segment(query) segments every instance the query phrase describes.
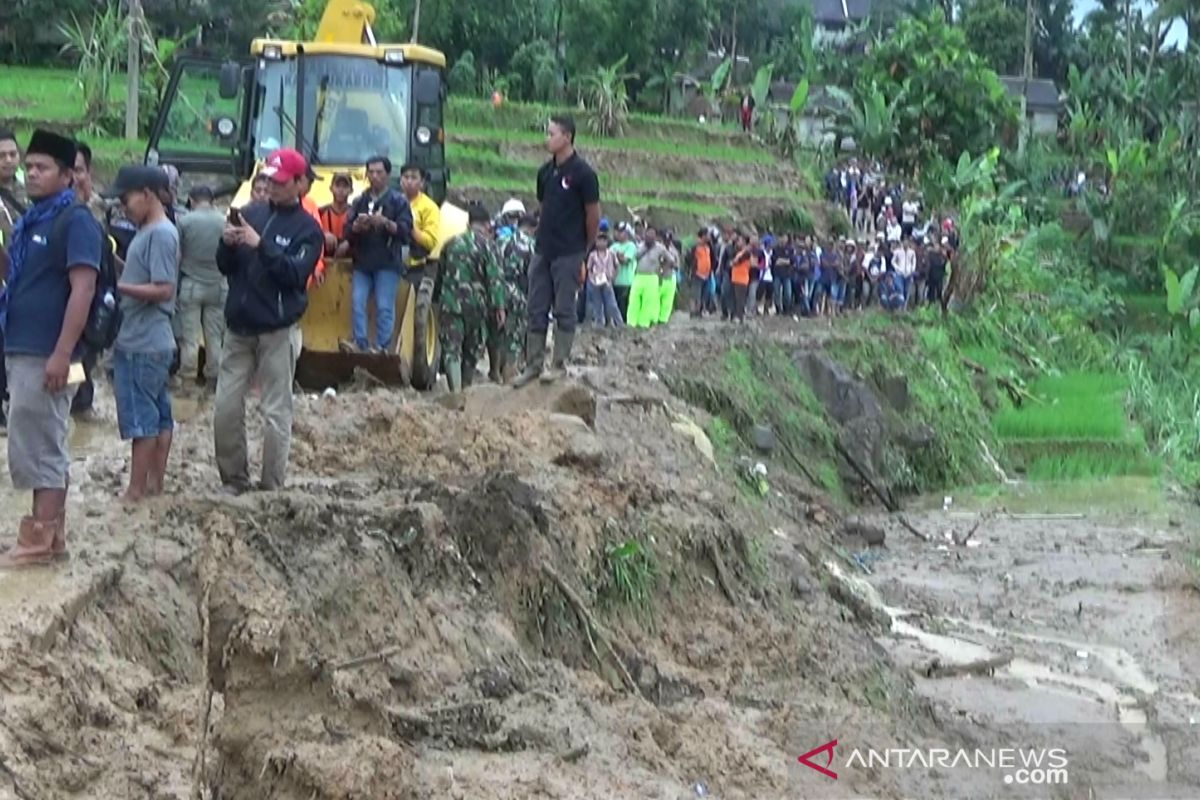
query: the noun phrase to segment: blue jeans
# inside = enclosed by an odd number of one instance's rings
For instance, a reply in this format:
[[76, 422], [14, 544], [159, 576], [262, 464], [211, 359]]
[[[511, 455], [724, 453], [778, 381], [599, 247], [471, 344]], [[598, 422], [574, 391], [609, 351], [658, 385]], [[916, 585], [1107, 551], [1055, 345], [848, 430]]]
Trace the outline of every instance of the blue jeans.
[[[372, 346], [381, 349], [387, 349], [390, 345], [394, 330], [396, 299], [400, 278], [399, 272], [390, 270], [370, 271], [355, 270], [352, 275], [352, 334], [355, 345], [360, 349], [367, 349]], [[376, 327], [375, 343], [369, 343], [367, 329], [368, 321], [367, 302], [373, 292], [375, 299]]]
[[774, 283], [774, 293], [773, 302], [777, 313], [781, 314], [789, 312], [792, 307], [792, 278], [777, 278]]
[[805, 313], [810, 315], [814, 312], [817, 301], [817, 297], [818, 283], [811, 274], [799, 278], [800, 284], [799, 288], [803, 306]]
[[839, 307], [844, 306], [846, 291], [846, 281], [841, 279], [835, 279], [830, 286], [830, 295], [831, 301]]
[[611, 284], [595, 285], [589, 282], [587, 286], [587, 307], [591, 313], [592, 320], [597, 326], [604, 327], [606, 323], [618, 327], [622, 327], [624, 323], [616, 298], [614, 289]]
[[171, 401], [168, 391], [169, 372], [174, 356], [173, 350], [154, 353], [139, 353], [116, 349], [114, 353], [113, 391], [116, 402], [119, 432], [123, 440], [154, 438], [163, 432], [172, 430], [174, 426]]
[[914, 276], [901, 277], [903, 283], [904, 301], [906, 305], [912, 300], [913, 291], [915, 279]]

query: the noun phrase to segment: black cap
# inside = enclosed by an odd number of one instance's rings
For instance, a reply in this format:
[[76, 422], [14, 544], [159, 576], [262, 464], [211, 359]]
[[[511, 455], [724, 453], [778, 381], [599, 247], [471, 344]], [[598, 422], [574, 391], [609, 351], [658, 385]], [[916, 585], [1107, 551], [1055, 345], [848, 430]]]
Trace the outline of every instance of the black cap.
[[331, 185], [342, 184], [353, 187], [353, 181], [350, 175], [344, 172], [337, 172], [332, 176]]
[[491, 217], [487, 209], [482, 203], [474, 202], [468, 204], [467, 208], [468, 214], [469, 223], [484, 223], [490, 221]]
[[72, 139], [44, 129], [38, 129], [33, 132], [25, 154], [38, 154], [50, 156], [56, 160], [73, 168], [75, 162], [77, 149], [76, 144]]
[[315, 182], [323, 180], [314, 170], [310, 162], [307, 166], [307, 171], [306, 176], [310, 182]]
[[132, 165], [121, 167], [112, 185], [103, 196], [108, 199], [118, 199], [131, 192], [143, 190], [160, 191], [169, 190], [169, 178], [160, 168], [140, 165]]
[[205, 185], [198, 185], [193, 187], [189, 192], [189, 198], [193, 201], [212, 202], [214, 198], [214, 194], [212, 189]]

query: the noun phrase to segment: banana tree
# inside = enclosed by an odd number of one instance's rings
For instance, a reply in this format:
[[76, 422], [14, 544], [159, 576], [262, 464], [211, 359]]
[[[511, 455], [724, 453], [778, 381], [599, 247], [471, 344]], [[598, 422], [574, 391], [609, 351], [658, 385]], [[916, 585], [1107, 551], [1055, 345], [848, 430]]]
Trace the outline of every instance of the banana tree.
[[624, 67], [628, 59], [627, 54], [608, 67], [599, 67], [583, 79], [582, 96], [585, 106], [592, 114], [590, 124], [595, 134], [608, 137], [621, 135], [628, 112], [628, 94], [626, 82], [637, 77], [635, 73], [625, 71]]
[[650, 77], [645, 83], [643, 88], [648, 91], [655, 91], [660, 93], [661, 111], [664, 115], [671, 112], [671, 93], [678, 80], [679, 75], [673, 64], [665, 64], [660, 67], [660, 72]]
[[768, 63], [758, 69], [751, 87], [751, 96], [757, 109], [764, 109], [767, 102], [774, 69], [774, 63]]
[[715, 114], [719, 111], [718, 99], [725, 87], [733, 66], [733, 58], [726, 58], [714, 71], [708, 83], [702, 86], [702, 90], [707, 101], [711, 113]]
[[889, 101], [877, 85], [872, 85], [859, 102], [854, 102], [845, 92], [831, 92], [834, 97], [847, 101], [838, 117], [836, 128], [837, 139], [836, 146], [840, 149], [841, 141], [847, 137], [852, 137], [859, 151], [866, 156], [884, 158], [894, 152], [899, 136], [899, 123], [898, 110], [905, 101], [905, 91], [901, 91]]

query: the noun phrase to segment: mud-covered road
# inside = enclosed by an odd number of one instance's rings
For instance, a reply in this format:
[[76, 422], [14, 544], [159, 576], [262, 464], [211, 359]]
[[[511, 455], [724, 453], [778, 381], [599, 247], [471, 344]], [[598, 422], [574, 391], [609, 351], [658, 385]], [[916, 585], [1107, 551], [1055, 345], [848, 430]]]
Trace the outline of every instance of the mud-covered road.
[[[881, 641], [897, 661], [914, 671], [918, 691], [973, 728], [989, 746], [1063, 748], [1067, 764], [1063, 773], [1022, 775], [1030, 791], [1043, 796], [1114, 798], [1200, 798], [1200, 597], [1192, 560], [1196, 547], [1194, 517], [1182, 505], [1171, 509], [1161, 498], [1161, 489], [1135, 480], [1116, 480], [1073, 498], [1032, 497], [997, 498], [973, 510], [939, 509], [910, 515], [910, 522], [933, 540], [927, 544], [899, 527], [889, 539], [887, 552], [869, 562], [869, 581], [877, 588], [893, 625]], [[980, 665], [966, 673], [962, 665]]]
[[[1189, 567], [1196, 536], [1187, 507], [1165, 505], [1160, 488], [1114, 487], [1061, 507], [1009, 506], [1025, 518], [959, 503], [907, 514], [932, 541], [921, 541], [885, 515], [885, 547], [852, 544], [841, 535], [837, 506], [781, 460], [768, 457], [770, 494], [754, 498], [704, 434], [711, 419], [676, 396], [657, 378], [681, 358], [715, 358], [730, 346], [728, 329], [684, 323], [654, 336], [584, 337], [570, 386], [525, 392], [479, 385], [460, 413], [409, 392], [378, 390], [299, 396], [289, 490], [234, 498], [220, 496], [212, 456], [209, 398], [183, 399], [165, 497], [130, 511], [115, 504], [129, 459], [102, 391], [98, 420], [75, 424], [69, 521], [74, 556], [68, 564], [0, 577], [0, 800], [271, 800], [696, 798], [1179, 798], [1200, 798], [1199, 604]], [[1004, 749], [1064, 749], [1067, 772], [1044, 784], [1004, 782], [1013, 769], [913, 764], [912, 754]], [[623, 595], [614, 564], [648, 568], [643, 600]], [[0, 489], [0, 529], [13, 531], [29, 498]], [[814, 346], [828, 330], [788, 327], [780, 347]], [[889, 764], [853, 763], [871, 750], [904, 752]], [[995, 672], [957, 674], [961, 664], [999, 658]], [[616, 553], [647, 553], [648, 562], [617, 561]], [[261, 430], [251, 414], [249, 427], [254, 453]]]

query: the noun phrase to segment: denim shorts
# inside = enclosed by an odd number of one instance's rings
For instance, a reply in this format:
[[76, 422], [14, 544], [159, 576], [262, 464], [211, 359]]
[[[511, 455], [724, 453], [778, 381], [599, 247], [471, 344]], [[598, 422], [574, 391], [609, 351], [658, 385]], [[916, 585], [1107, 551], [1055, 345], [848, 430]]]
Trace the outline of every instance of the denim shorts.
[[168, 391], [169, 372], [173, 359], [173, 352], [145, 353], [129, 352], [118, 349], [114, 351], [114, 372], [113, 383], [120, 435], [123, 440], [153, 438], [174, 427], [170, 397]]

